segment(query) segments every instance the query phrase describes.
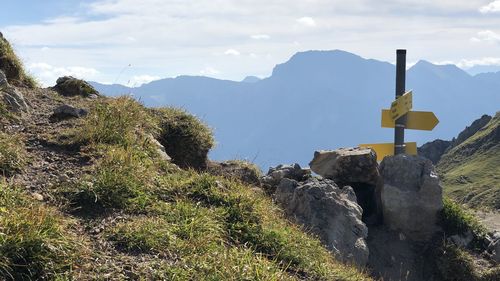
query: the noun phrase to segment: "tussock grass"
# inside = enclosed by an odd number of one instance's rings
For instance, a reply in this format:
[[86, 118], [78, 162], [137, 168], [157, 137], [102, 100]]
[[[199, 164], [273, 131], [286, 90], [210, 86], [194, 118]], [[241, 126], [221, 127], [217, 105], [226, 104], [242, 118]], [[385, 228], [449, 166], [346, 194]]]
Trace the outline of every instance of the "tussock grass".
[[[301, 228], [287, 221], [282, 213], [263, 192], [259, 192], [237, 179], [203, 173], [199, 171], [207, 161], [206, 154], [214, 143], [211, 131], [195, 117], [177, 109], [161, 109], [148, 111], [127, 96], [98, 103], [84, 121], [81, 131], [75, 132], [74, 140], [87, 145], [85, 149], [97, 159], [88, 176], [82, 178], [80, 183], [64, 191], [69, 197], [73, 207], [91, 210], [119, 211], [125, 214], [126, 219], [106, 229], [103, 236], [124, 254], [161, 256], [162, 262], [155, 264], [156, 272], [146, 278], [174, 280], [291, 280], [302, 279], [325, 280], [370, 280], [367, 276], [355, 268], [338, 262], [321, 244], [319, 240], [309, 235]], [[158, 126], [160, 130], [159, 138], [174, 161], [183, 167], [196, 168], [183, 170], [176, 168], [158, 158], [148, 141], [147, 135], [155, 133]]]
[[215, 144], [212, 133], [208, 126], [192, 115], [181, 109], [173, 108], [160, 108], [153, 111], [159, 121], [160, 130], [159, 141], [165, 148], [168, 155], [172, 158], [173, 162], [183, 168], [205, 169], [207, 165], [207, 155], [209, 151]]
[[38, 86], [38, 83], [34, 77], [30, 75], [26, 72], [22, 63], [20, 59], [18, 58], [9, 42], [4, 38], [0, 36], [0, 69], [5, 73], [7, 78], [10, 83], [16, 86], [25, 86], [30, 88], [34, 88]]
[[0, 175], [10, 176], [19, 171], [25, 166], [26, 162], [26, 153], [24, 145], [20, 138], [14, 135], [10, 135], [0, 131]]
[[146, 204], [148, 199], [145, 195], [150, 187], [155, 175], [156, 169], [153, 165], [152, 159], [148, 152], [130, 147], [112, 146], [108, 146], [94, 167], [92, 174], [84, 179], [75, 192], [71, 196], [72, 204], [85, 209], [96, 207], [109, 208], [126, 208], [132, 204]]
[[127, 96], [123, 96], [117, 98], [98, 101], [93, 108], [91, 108], [90, 113], [83, 121], [80, 128], [74, 131], [73, 140], [77, 143], [91, 145], [97, 145], [101, 144], [108, 145], [119, 145], [123, 146], [138, 145], [146, 141], [145, 133], [155, 133], [156, 124], [143, 106], [132, 98]]
[[56, 211], [50, 207], [46, 207], [25, 197], [20, 191], [0, 182], [0, 279], [13, 280], [30, 280], [53, 279], [57, 276], [61, 277], [71, 272], [82, 252], [82, 244], [68, 230], [73, 222], [64, 218]]

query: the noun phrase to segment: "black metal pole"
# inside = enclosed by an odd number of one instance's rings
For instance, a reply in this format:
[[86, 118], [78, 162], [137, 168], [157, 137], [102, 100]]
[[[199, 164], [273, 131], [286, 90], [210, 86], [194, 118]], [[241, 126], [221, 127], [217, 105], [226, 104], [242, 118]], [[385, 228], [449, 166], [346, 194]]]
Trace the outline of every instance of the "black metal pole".
[[[396, 99], [401, 96], [405, 93], [406, 67], [406, 50], [399, 49], [397, 50], [396, 73]], [[406, 152], [404, 138], [404, 131], [406, 124], [406, 114], [395, 121], [395, 136], [394, 140], [395, 148], [394, 155], [401, 154]]]

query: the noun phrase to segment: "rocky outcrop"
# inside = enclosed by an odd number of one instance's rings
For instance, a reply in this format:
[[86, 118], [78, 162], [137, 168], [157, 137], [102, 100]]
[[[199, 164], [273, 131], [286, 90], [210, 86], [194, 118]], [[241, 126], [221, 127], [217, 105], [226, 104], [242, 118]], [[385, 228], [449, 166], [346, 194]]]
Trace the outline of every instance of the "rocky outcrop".
[[78, 108], [70, 105], [65, 104], [59, 106], [54, 109], [53, 113], [50, 118], [53, 120], [57, 120], [71, 118], [80, 118], [85, 116], [88, 115], [88, 110], [82, 108]]
[[274, 197], [277, 202], [282, 205], [287, 215], [293, 218], [299, 223], [303, 225], [317, 235], [328, 248], [337, 256], [345, 261], [354, 263], [360, 266], [365, 266], [368, 260], [369, 251], [365, 240], [368, 234], [368, 229], [361, 220], [362, 210], [356, 201], [356, 196], [352, 188], [347, 186], [342, 188], [338, 187], [333, 181], [326, 179], [311, 178], [302, 183], [292, 179], [283, 178], [277, 188]]
[[24, 112], [28, 111], [29, 107], [25, 100], [23, 95], [15, 88], [9, 85], [8, 81], [6, 76], [2, 70], [0, 70], [0, 97], [2, 101], [7, 107], [11, 111], [19, 113], [20, 112]]
[[498, 264], [500, 264], [500, 232], [496, 232], [492, 235], [491, 239], [491, 243], [488, 246], [488, 252], [492, 253], [491, 254], [491, 259]]
[[418, 149], [418, 155], [422, 156], [430, 160], [433, 164], [437, 164], [448, 148], [450, 148], [452, 144], [452, 141], [448, 141], [438, 139], [431, 142], [426, 143], [420, 147]]
[[471, 125], [466, 127], [457, 137], [457, 138], [453, 140], [453, 146], [457, 146], [462, 143], [470, 137], [474, 135], [475, 134], [487, 124], [491, 121], [492, 117], [492, 116], [487, 115], [483, 115], [482, 117], [474, 121]]
[[162, 160], [169, 162], [172, 160], [171, 158], [167, 153], [165, 148], [153, 135], [149, 135], [148, 137], [150, 142], [156, 150], [157, 153]]
[[348, 185], [352, 187], [356, 194], [358, 203], [363, 209], [363, 221], [370, 224], [375, 224], [379, 222], [381, 217], [379, 192], [380, 180], [380, 175], [378, 169], [377, 157], [374, 151], [368, 148], [344, 148], [335, 150], [323, 151], [316, 151], [310, 165], [312, 171], [326, 178], [331, 179], [341, 186]]
[[85, 81], [69, 76], [65, 76], [57, 79], [56, 84], [53, 89], [61, 95], [66, 96], [73, 96], [92, 97], [100, 94], [89, 84]]
[[374, 151], [368, 148], [344, 148], [336, 150], [324, 151], [316, 151], [314, 154], [314, 158], [309, 164], [312, 171], [326, 178], [334, 180], [337, 183], [343, 184], [354, 183], [363, 183], [372, 185], [376, 185], [379, 178], [378, 167], [376, 159], [376, 155]]
[[291, 179], [298, 181], [304, 181], [311, 177], [311, 171], [308, 169], [304, 169], [298, 164], [296, 163], [292, 165], [284, 165], [282, 164], [275, 167], [271, 167], [266, 175], [261, 178], [261, 182], [262, 186], [268, 193], [273, 194], [276, 188], [284, 178]]
[[434, 173], [434, 168], [430, 160], [417, 156], [403, 155], [386, 157], [381, 163], [380, 170], [384, 183], [381, 190], [381, 199], [384, 222], [389, 228], [400, 232], [411, 239], [418, 241], [427, 240], [438, 230], [437, 222], [438, 218], [438, 213], [443, 209], [442, 194], [442, 187], [440, 186], [438, 176]]

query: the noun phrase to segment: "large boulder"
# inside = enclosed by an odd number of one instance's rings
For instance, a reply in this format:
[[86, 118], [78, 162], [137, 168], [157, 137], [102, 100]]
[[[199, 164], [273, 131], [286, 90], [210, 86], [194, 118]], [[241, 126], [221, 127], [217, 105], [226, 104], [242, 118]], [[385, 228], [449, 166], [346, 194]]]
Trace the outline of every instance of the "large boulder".
[[66, 96], [76, 96], [89, 97], [94, 96], [99, 94], [90, 84], [83, 80], [78, 79], [70, 76], [65, 76], [57, 79], [56, 84], [53, 89], [61, 95]]
[[379, 178], [378, 166], [375, 152], [368, 148], [357, 148], [343, 148], [335, 150], [319, 151], [315, 151], [313, 160], [309, 164], [312, 171], [326, 178], [331, 179], [340, 184], [363, 183], [372, 185], [376, 185]]
[[380, 166], [380, 171], [384, 181], [381, 191], [381, 200], [384, 224], [394, 230], [399, 231], [411, 239], [418, 241], [424, 241], [429, 239], [439, 228], [437, 225], [439, 212], [443, 209], [442, 192], [442, 188], [439, 183], [439, 179], [430, 160], [419, 156], [413, 156], [402, 154], [394, 156], [385, 157]]
[[317, 235], [327, 247], [330, 250], [339, 258], [346, 262], [354, 263], [360, 266], [365, 266], [368, 260], [369, 253], [366, 241], [368, 230], [365, 224], [361, 221], [362, 211], [361, 207], [356, 203], [356, 196], [352, 188], [347, 186], [343, 188], [338, 187], [333, 181], [326, 179], [311, 178], [301, 183], [292, 179], [283, 178], [277, 188], [274, 197], [277, 202], [282, 205], [287, 215], [293, 218], [299, 223], [303, 225]]

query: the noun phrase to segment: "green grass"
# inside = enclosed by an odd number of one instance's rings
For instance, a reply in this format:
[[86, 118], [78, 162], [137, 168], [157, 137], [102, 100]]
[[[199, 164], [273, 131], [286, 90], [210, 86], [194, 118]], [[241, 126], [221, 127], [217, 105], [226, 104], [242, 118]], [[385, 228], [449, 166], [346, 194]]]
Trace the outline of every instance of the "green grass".
[[136, 149], [130, 147], [112, 146], [108, 146], [102, 153], [103, 155], [99, 158], [90, 175], [83, 178], [80, 184], [73, 187], [73, 191], [70, 190], [69, 197], [71, 204], [88, 211], [93, 208], [126, 208], [131, 205], [136, 204], [142, 205], [148, 203], [148, 197], [145, 195], [150, 187], [155, 175], [156, 169], [153, 165], [153, 158], [148, 151]]
[[0, 133], [0, 175], [11, 176], [22, 169], [26, 163], [26, 153], [24, 145], [22, 141], [19, 137], [1, 132]]
[[146, 140], [145, 133], [155, 133], [156, 123], [150, 116], [142, 105], [130, 97], [123, 96], [118, 98], [97, 101], [87, 117], [83, 119], [81, 126], [72, 132], [73, 133], [72, 140], [76, 143], [91, 145], [100, 145], [98, 144], [127, 146], [134, 145], [142, 145]]
[[445, 154], [438, 164], [437, 169], [443, 180], [445, 194], [450, 197], [459, 202], [474, 208], [493, 209], [500, 210], [500, 165], [500, 145], [495, 136], [498, 132], [500, 124], [500, 113], [498, 113], [486, 126], [471, 137]]
[[176, 109], [164, 109], [147, 111], [139, 104], [126, 97], [98, 103], [82, 121], [81, 131], [74, 132], [73, 141], [87, 145], [82, 149], [94, 158], [94, 164], [78, 184], [61, 188], [60, 192], [71, 202], [70, 206], [86, 213], [93, 212], [97, 215], [118, 212], [124, 215], [124, 219], [105, 229], [104, 236], [118, 250], [127, 255], [141, 255], [162, 257], [154, 264], [155, 272], [144, 273], [145, 279], [190, 280], [294, 280], [298, 279], [325, 280], [369, 280], [368, 276], [354, 267], [340, 263], [325, 249], [317, 238], [308, 234], [300, 227], [289, 222], [269, 197], [234, 178], [212, 175], [192, 169], [181, 170], [158, 158], [148, 141], [147, 134], [154, 134], [159, 123], [160, 138], [172, 147], [188, 154], [183, 161], [190, 168], [194, 156], [206, 160], [206, 154], [214, 142], [210, 130], [193, 116]]
[[64, 218], [54, 209], [42, 205], [27, 198], [21, 191], [5, 184], [0, 183], [0, 279], [13, 280], [31, 280], [52, 279], [56, 276], [61, 277], [71, 272], [72, 268], [77, 264], [83, 244], [69, 231], [72, 222]]
[[209, 151], [215, 144], [211, 130], [208, 126], [192, 115], [181, 109], [173, 108], [160, 108], [153, 111], [159, 121], [160, 130], [159, 141], [165, 148], [168, 155], [172, 158], [173, 162], [181, 167], [185, 168], [204, 169], [207, 165], [207, 155]]
[[35, 78], [26, 72], [22, 63], [15, 53], [12, 47], [8, 41], [0, 37], [0, 69], [2, 69], [6, 75], [10, 84], [17, 86], [25, 86], [30, 88], [34, 88], [38, 86], [38, 83]]
[[462, 206], [456, 203], [452, 200], [448, 198], [444, 198], [443, 203], [444, 203], [444, 207], [440, 214], [440, 223], [443, 228], [447, 237], [458, 234], [459, 235], [465, 234], [470, 231], [473, 235], [474, 239], [473, 246], [479, 248], [484, 247], [484, 239], [486, 235], [487, 231], [485, 227], [481, 225], [479, 221], [470, 213]]

